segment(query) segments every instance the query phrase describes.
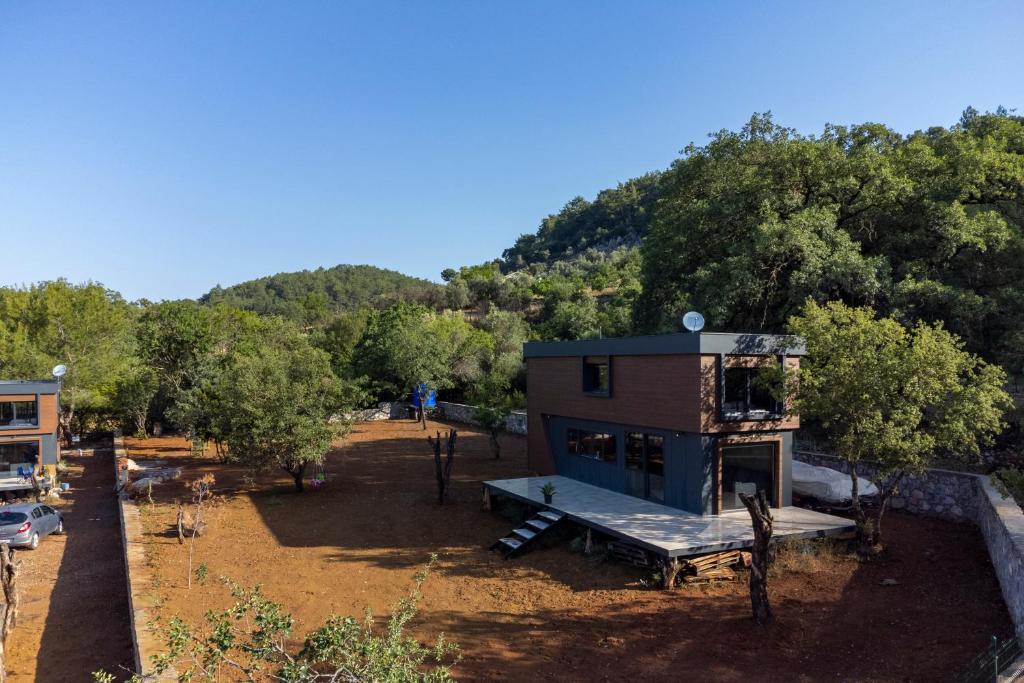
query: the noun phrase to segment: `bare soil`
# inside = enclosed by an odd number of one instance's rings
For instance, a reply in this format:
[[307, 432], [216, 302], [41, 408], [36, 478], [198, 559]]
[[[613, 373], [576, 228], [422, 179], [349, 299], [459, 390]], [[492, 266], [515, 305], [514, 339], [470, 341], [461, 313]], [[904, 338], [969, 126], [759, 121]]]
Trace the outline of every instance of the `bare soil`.
[[47, 502], [63, 512], [67, 534], [44, 537], [36, 551], [16, 550], [16, 561], [21, 562], [19, 577], [20, 606], [16, 626], [7, 641], [7, 680], [13, 683], [76, 681], [89, 681], [91, 672], [104, 668], [114, 673], [123, 673], [131, 661], [128, 599], [114, 484], [113, 451], [108, 447], [97, 450], [85, 449], [80, 457], [74, 450], [64, 455], [70, 470], [63, 477], [72, 487], [58, 502]]
[[[361, 424], [327, 460], [325, 487], [295, 495], [285, 473], [257, 475], [207, 459], [191, 460], [183, 438], [127, 440], [132, 458], [163, 458], [185, 467], [183, 479], [155, 489], [156, 504], [143, 506], [151, 565], [160, 579], [160, 613], [198, 620], [204, 610], [229, 604], [227, 592], [213, 577], [224, 575], [249, 586], [258, 583], [297, 617], [300, 633], [320, 625], [330, 613], [361, 615], [365, 607], [383, 615], [408, 590], [413, 573], [437, 552], [437, 569], [427, 580], [414, 632], [427, 641], [441, 632], [461, 646], [464, 658], [454, 671], [459, 680], [656, 681], [701, 680], [728, 681], [935, 681], [953, 679], [994, 634], [1007, 635], [1013, 630], [981, 537], [974, 527], [892, 513], [885, 522], [886, 553], [872, 562], [858, 562], [844, 552], [825, 552], [806, 561], [791, 556], [774, 572], [769, 589], [777, 621], [767, 629], [754, 626], [744, 582], [661, 591], [648, 589], [649, 571], [571, 553], [565, 540], [506, 561], [486, 548], [513, 526], [506, 518], [481, 510], [481, 480], [527, 475], [524, 438], [503, 436], [502, 460], [492, 459], [485, 435], [461, 426], [450, 504], [437, 505], [431, 452], [424, 431], [410, 420]], [[197, 541], [195, 564], [208, 566], [210, 579], [187, 589], [187, 554], [174, 535], [175, 498], [187, 498], [187, 481], [212, 471], [220, 499], [211, 512], [209, 532]], [[430, 423], [431, 432], [449, 425]]]

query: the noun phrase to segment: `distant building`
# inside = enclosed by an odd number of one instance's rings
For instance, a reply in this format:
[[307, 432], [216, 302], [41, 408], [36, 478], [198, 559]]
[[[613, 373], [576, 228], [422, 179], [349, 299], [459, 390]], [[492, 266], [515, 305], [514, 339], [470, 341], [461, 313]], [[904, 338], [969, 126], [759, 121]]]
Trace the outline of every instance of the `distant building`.
[[530, 468], [542, 475], [555, 474], [697, 514], [716, 514], [743, 507], [738, 494], [765, 490], [773, 507], [791, 506], [792, 433], [800, 422], [755, 381], [760, 367], [771, 364], [797, 370], [804, 347], [795, 339], [769, 335], [703, 333], [684, 333], [650, 336], [558, 342], [532, 342], [523, 346], [528, 375], [528, 459]]
[[60, 456], [58, 437], [59, 411], [59, 384], [57, 380], [38, 381], [0, 381], [0, 478], [19, 476], [19, 466], [24, 473], [31, 464], [53, 479]]

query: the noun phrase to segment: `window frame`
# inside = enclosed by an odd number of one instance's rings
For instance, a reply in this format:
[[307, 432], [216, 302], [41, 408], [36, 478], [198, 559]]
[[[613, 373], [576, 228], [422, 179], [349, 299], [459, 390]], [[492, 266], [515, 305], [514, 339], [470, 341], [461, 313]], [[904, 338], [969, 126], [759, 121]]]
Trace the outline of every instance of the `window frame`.
[[[771, 407], [767, 410], [751, 410], [752, 398], [754, 387], [754, 377], [762, 366], [728, 365], [726, 354], [720, 354], [718, 366], [718, 415], [720, 421], [730, 422], [776, 420], [784, 417], [784, 408], [783, 403], [769, 396]], [[746, 375], [744, 405], [742, 411], [726, 411], [726, 397], [727, 375], [728, 371], [743, 371]], [[785, 357], [781, 355], [777, 360], [785, 368]]]
[[[568, 454], [590, 460], [613, 465], [618, 464], [618, 434], [579, 427], [568, 427], [566, 431], [566, 450]], [[592, 440], [602, 436], [604, 441], [611, 440], [612, 447], [609, 452], [595, 453], [584, 452], [583, 445], [587, 437], [584, 435], [589, 435]], [[574, 448], [570, 448], [570, 444], [574, 444]]]
[[[5, 404], [10, 405], [11, 415], [11, 422], [6, 424], [0, 424], [0, 430], [15, 430], [38, 429], [40, 425], [40, 403], [39, 394], [31, 398], [0, 396], [0, 404]], [[18, 422], [18, 415], [17, 404], [30, 404], [34, 404], [34, 417], [32, 422]]]
[[[612, 393], [612, 357], [610, 356], [585, 356], [581, 357], [581, 386], [584, 394], [596, 397], [610, 397]], [[602, 387], [599, 384], [596, 388], [593, 384], [590, 368], [605, 366], [606, 380], [606, 386]]]

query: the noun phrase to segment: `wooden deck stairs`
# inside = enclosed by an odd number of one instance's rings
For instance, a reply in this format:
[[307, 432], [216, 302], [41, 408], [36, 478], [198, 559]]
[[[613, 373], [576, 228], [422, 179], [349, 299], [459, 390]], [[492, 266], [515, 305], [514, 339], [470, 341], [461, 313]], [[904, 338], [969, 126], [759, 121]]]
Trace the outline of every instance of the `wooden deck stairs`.
[[564, 513], [548, 510], [542, 510], [527, 520], [520, 526], [512, 530], [509, 535], [498, 540], [489, 549], [498, 550], [503, 553], [504, 558], [507, 559], [522, 552], [539, 538], [566, 518]]

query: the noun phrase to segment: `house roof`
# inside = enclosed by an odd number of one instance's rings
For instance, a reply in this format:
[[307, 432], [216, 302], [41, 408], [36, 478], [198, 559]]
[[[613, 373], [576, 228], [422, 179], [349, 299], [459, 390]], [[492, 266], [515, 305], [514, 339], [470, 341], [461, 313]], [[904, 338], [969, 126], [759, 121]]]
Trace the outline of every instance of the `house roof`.
[[40, 394], [57, 394], [59, 390], [59, 382], [56, 380], [0, 380], [0, 396], [7, 395]]
[[761, 355], [777, 355], [800, 356], [806, 353], [804, 341], [796, 336], [741, 333], [711, 333], [699, 332], [627, 337], [590, 339], [570, 341], [549, 341], [529, 342], [524, 345], [524, 358], [579, 356], [624, 355], [710, 354]]

